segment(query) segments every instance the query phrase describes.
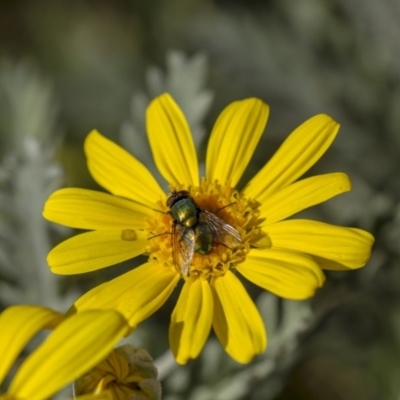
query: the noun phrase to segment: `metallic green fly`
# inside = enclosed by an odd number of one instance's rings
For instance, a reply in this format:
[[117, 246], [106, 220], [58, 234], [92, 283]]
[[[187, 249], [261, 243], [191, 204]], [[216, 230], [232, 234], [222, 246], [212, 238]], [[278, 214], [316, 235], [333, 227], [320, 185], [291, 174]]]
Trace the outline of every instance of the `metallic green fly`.
[[188, 275], [194, 252], [204, 255], [211, 253], [215, 244], [221, 244], [227, 247], [231, 246], [236, 247], [242, 243], [241, 237], [237, 230], [212, 212], [198, 207], [188, 191], [183, 190], [172, 192], [166, 203], [170, 210], [170, 214], [173, 218], [172, 237], [173, 262], [181, 271], [184, 275]]

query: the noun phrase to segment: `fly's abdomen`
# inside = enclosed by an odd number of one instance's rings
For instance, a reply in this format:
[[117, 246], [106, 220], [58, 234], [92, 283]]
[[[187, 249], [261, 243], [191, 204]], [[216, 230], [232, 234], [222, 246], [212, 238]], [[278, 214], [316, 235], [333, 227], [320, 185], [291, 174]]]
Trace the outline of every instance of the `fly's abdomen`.
[[199, 222], [195, 228], [195, 242], [194, 251], [200, 254], [204, 255], [208, 254], [212, 251], [213, 245], [213, 235], [210, 227], [207, 223]]

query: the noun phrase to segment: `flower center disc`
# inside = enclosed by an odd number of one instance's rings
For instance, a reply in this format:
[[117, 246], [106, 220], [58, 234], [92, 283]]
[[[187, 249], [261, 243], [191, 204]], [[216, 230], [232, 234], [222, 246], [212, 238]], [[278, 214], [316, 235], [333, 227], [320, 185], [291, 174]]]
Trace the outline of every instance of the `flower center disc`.
[[[234, 243], [229, 236], [225, 234], [224, 243], [219, 243], [213, 238], [211, 251], [207, 254], [201, 254], [197, 251], [193, 252], [188, 273], [191, 277], [201, 276], [205, 279], [224, 274], [236, 265], [245, 261], [247, 254], [264, 235], [259, 225], [262, 221], [259, 217], [258, 203], [246, 198], [236, 190], [229, 185], [222, 185], [218, 182], [208, 183], [204, 177], [200, 185], [188, 188], [184, 186], [173, 188], [173, 191], [187, 190], [198, 208], [212, 213], [220, 219], [222, 223], [229, 225], [239, 233], [242, 243], [231, 247], [230, 243]], [[180, 266], [175, 264], [173, 254], [174, 250], [173, 245], [174, 220], [170, 213], [170, 209], [166, 206], [166, 202], [159, 201], [155, 208], [161, 212], [154, 212], [154, 218], [148, 221], [149, 243], [146, 250], [150, 254], [150, 259], [158, 262], [165, 266], [174, 266], [178, 273], [182, 273]], [[179, 237], [174, 246], [179, 246]], [[207, 216], [203, 217], [207, 224]]]

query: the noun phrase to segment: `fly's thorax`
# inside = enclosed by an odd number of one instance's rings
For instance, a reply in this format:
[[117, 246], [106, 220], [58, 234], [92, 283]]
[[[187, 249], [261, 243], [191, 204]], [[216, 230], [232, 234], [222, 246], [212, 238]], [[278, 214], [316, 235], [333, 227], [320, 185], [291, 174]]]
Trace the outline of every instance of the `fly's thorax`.
[[173, 204], [170, 211], [173, 219], [179, 224], [185, 227], [190, 228], [196, 224], [198, 216], [198, 210], [195, 204], [191, 198], [185, 198], [180, 200], [179, 200]]

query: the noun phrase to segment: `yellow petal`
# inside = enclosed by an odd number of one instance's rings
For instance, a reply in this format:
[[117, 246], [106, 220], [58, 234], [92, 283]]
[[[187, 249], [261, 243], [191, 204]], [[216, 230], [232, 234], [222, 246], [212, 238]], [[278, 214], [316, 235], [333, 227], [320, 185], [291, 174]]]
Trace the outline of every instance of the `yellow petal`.
[[104, 359], [126, 332], [127, 328], [126, 320], [118, 313], [110, 310], [106, 311], [93, 310], [87, 312], [74, 315], [62, 322], [51, 334], [42, 345], [29, 356], [19, 369], [9, 388], [9, 394], [21, 399], [40, 400], [47, 398], [66, 385], [76, 379]]
[[234, 188], [240, 179], [252, 156], [266, 125], [269, 113], [269, 107], [259, 99], [253, 98], [241, 101], [237, 101], [232, 103], [224, 109], [218, 118], [211, 134], [207, 152], [206, 165], [206, 176], [209, 182], [217, 180], [224, 184], [228, 181], [231, 181], [231, 186]]
[[168, 93], [164, 94], [154, 99], [150, 104], [147, 110], [146, 117], [146, 122], [149, 141], [152, 151], [156, 166], [166, 181], [175, 186], [180, 184], [199, 185], [199, 177], [197, 157], [189, 126], [181, 110], [174, 100]]
[[197, 357], [201, 351], [208, 337], [211, 328], [213, 312], [213, 301], [210, 286], [207, 280], [199, 279], [195, 279], [194, 281], [188, 280], [184, 285], [175, 308], [172, 314], [169, 332], [170, 347], [176, 359], [179, 364], [185, 364], [189, 359], [193, 359]]
[[88, 167], [91, 174], [98, 184], [116, 196], [125, 197], [141, 204], [152, 209], [154, 202], [166, 196], [152, 175], [145, 166], [129, 153], [113, 142], [103, 136], [95, 130], [92, 130], [86, 138], [84, 147], [87, 158]]
[[255, 284], [283, 298], [298, 300], [311, 297], [319, 287], [321, 287], [325, 279], [324, 275], [318, 264], [314, 261], [312, 257], [304, 254], [282, 249], [268, 249], [262, 250], [256, 249], [252, 249], [248, 255], [245, 263], [237, 265], [236, 269], [249, 280]]
[[70, 188], [55, 191], [49, 198], [45, 204], [43, 214], [46, 219], [59, 224], [75, 228], [91, 230], [136, 229], [144, 229], [146, 224], [145, 219], [154, 215], [154, 211], [136, 202], [93, 190]]
[[16, 305], [5, 309], [0, 315], [0, 330], [1, 334], [0, 347], [0, 384], [17, 357], [25, 346], [33, 337], [40, 330], [44, 328], [51, 328], [55, 326], [63, 320], [64, 316], [57, 312], [47, 308], [29, 305]]
[[47, 257], [47, 261], [52, 271], [57, 274], [67, 275], [83, 273], [114, 265], [123, 261], [125, 261], [144, 253], [146, 247], [148, 243], [147, 234], [142, 231], [125, 230], [123, 231], [93, 231], [77, 235], [61, 243], [51, 250]]
[[270, 160], [250, 182], [245, 189], [246, 196], [253, 198], [262, 203], [275, 191], [288, 185], [296, 180], [300, 177], [319, 160], [332, 143], [339, 129], [339, 124], [327, 115], [321, 114], [309, 119], [293, 131]]
[[110, 281], [98, 286], [86, 293], [76, 301], [68, 313], [81, 312], [88, 309], [114, 309], [120, 312], [129, 322], [130, 326], [134, 327], [147, 318], [163, 305], [170, 295], [178, 282], [180, 276], [173, 267], [165, 267], [155, 262], [149, 262]]
[[211, 284], [214, 302], [214, 307], [213, 326], [216, 334], [219, 340], [226, 351], [233, 359], [240, 363], [247, 363], [257, 354], [261, 353], [265, 350], [267, 342], [264, 324], [258, 311], [255, 305], [238, 279], [232, 272], [228, 271], [224, 276], [214, 278]]
[[113, 395], [110, 390], [107, 390], [103, 391], [99, 392], [101, 393], [93, 394], [89, 394], [78, 396], [70, 400], [115, 400]]
[[311, 220], [287, 220], [263, 227], [272, 242], [273, 247], [284, 248], [306, 253], [331, 260], [339, 263], [351, 268], [358, 268], [364, 266], [368, 261], [370, 257], [371, 249], [374, 239], [372, 235], [365, 231], [354, 228], [341, 227]]
[[314, 205], [324, 202], [335, 196], [350, 190], [351, 184], [349, 177], [343, 173], [330, 173], [316, 176], [298, 181], [275, 192], [265, 199], [260, 207], [260, 218], [265, 218], [265, 224], [270, 224], [284, 219]]
[[351, 268], [345, 265], [338, 262], [321, 257], [316, 256], [312, 256], [312, 257], [317, 264], [318, 264], [321, 269], [328, 270], [341, 271], [345, 271], [351, 269]]

